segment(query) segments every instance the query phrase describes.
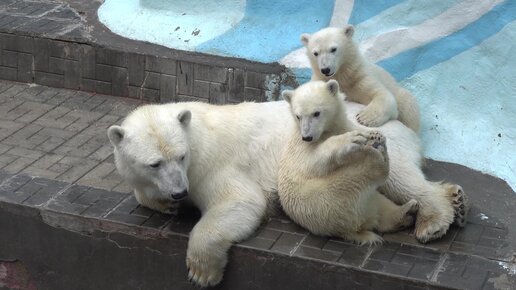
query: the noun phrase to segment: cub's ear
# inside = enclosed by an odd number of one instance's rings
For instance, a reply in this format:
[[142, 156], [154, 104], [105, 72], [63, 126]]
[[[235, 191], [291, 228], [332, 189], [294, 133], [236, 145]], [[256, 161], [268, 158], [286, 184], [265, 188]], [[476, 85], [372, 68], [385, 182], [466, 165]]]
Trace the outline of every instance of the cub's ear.
[[188, 110], [182, 110], [177, 116], [178, 119], [181, 124], [185, 126], [188, 125], [191, 119], [191, 112]]
[[309, 40], [311, 36], [310, 34], [304, 33], [300, 36], [300, 39], [304, 46], [307, 46], [309, 42]]
[[110, 141], [114, 146], [118, 146], [118, 145], [123, 139], [125, 134], [125, 130], [121, 127], [116, 125], [112, 125], [114, 126], [109, 127], [107, 133], [108, 137]]
[[338, 96], [339, 90], [339, 84], [336, 80], [332, 79], [326, 83], [326, 86], [328, 90], [332, 96]]
[[294, 91], [292, 90], [285, 90], [282, 92], [282, 96], [285, 101], [287, 101], [290, 105], [293, 95]]
[[347, 25], [344, 29], [345, 34], [348, 38], [352, 38], [352, 37], [354, 34], [354, 27], [351, 25]]

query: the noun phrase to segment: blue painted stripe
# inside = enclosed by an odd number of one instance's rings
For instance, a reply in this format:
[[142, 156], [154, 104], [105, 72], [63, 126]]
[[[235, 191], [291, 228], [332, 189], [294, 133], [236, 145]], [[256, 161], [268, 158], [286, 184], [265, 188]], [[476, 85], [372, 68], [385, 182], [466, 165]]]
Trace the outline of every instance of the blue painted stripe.
[[292, 1], [288, 0], [265, 1], [259, 0], [247, 0], [245, 16], [234, 28], [219, 36], [203, 43], [196, 47], [196, 51], [238, 57], [263, 62], [275, 62], [301, 45], [299, 38], [302, 33], [312, 33], [328, 26], [332, 15], [334, 0], [321, 0], [317, 1], [303, 0]]
[[355, 35], [355, 39], [359, 42], [371, 37], [381, 34], [385, 32], [394, 30], [401, 27], [408, 27], [417, 25], [429, 19], [433, 18], [447, 10], [462, 0], [445, 0], [433, 1], [407, 0], [397, 5], [389, 8], [383, 11], [379, 14], [367, 20], [356, 25], [357, 27]]
[[[468, 25], [455, 33], [430, 43], [426, 45], [408, 50], [392, 57], [381, 61], [377, 63], [391, 73], [398, 81], [406, 78], [419, 71], [426, 69], [444, 61], [448, 60], [456, 55], [477, 45], [484, 40], [500, 31], [504, 26], [516, 19], [516, 1], [512, 0], [508, 0], [494, 7], [492, 10], [485, 14], [476, 21]], [[506, 40], [510, 42], [515, 40]]]
[[404, 1], [405, 0], [355, 0], [353, 6], [352, 12], [350, 16], [349, 23], [354, 25], [362, 22], [378, 14], [384, 10], [387, 9]]

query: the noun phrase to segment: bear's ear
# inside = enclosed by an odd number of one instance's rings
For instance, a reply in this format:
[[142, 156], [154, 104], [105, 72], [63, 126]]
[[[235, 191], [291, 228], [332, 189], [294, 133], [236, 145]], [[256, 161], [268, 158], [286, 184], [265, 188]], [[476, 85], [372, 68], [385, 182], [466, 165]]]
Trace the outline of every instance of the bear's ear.
[[300, 39], [304, 46], [307, 46], [309, 42], [310, 36], [312, 35], [305, 33], [303, 33], [300, 37]]
[[326, 86], [328, 90], [332, 96], [338, 96], [339, 90], [339, 84], [336, 80], [332, 79], [326, 83]]
[[283, 99], [289, 103], [290, 105], [294, 91], [292, 90], [284, 90], [282, 93], [282, 95]]
[[177, 116], [178, 119], [181, 124], [185, 126], [188, 125], [191, 119], [191, 112], [188, 110], [182, 110]]
[[352, 37], [354, 34], [354, 27], [351, 25], [347, 25], [344, 29], [345, 34], [348, 38], [352, 38]]
[[107, 130], [108, 137], [110, 141], [114, 146], [118, 146], [118, 145], [123, 139], [125, 134], [125, 130], [121, 127], [116, 125], [112, 125], [114, 126], [109, 127], [108, 132]]

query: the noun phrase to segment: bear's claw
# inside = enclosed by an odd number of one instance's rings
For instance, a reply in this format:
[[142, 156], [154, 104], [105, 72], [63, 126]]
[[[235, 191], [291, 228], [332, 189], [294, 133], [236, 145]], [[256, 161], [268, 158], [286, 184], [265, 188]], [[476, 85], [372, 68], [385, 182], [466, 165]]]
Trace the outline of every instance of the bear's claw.
[[378, 150], [383, 153], [386, 149], [386, 138], [380, 133], [376, 131], [371, 131], [368, 136], [367, 139], [368, 139], [366, 145], [370, 146]]
[[454, 208], [454, 224], [460, 227], [464, 227], [466, 223], [467, 215], [469, 209], [467, 197], [463, 190], [461, 186], [457, 185], [452, 185], [450, 188], [450, 196], [453, 208]]
[[213, 286], [218, 284], [222, 280], [225, 262], [218, 261], [216, 257], [208, 255], [206, 257], [202, 257], [202, 259], [197, 259], [192, 257], [188, 257], [186, 261], [187, 265], [188, 273], [188, 280], [198, 286], [203, 287]]

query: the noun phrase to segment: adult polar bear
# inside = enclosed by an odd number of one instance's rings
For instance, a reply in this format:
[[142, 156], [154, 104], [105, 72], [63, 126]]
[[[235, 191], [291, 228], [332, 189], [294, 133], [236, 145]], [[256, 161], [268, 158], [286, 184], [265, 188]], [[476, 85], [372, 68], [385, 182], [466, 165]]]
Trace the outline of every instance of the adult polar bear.
[[[281, 151], [295, 125], [286, 102], [244, 103], [236, 105], [217, 106], [201, 103], [181, 103], [142, 106], [131, 113], [120, 126], [111, 126], [107, 131], [114, 148], [116, 166], [121, 175], [134, 186], [136, 198], [147, 207], [166, 212], [169, 205], [187, 195], [202, 212], [202, 217], [190, 233], [186, 260], [190, 279], [202, 286], [216, 285], [221, 281], [227, 260], [227, 252], [232, 243], [248, 238], [259, 225], [277, 198], [278, 165]], [[426, 181], [420, 169], [421, 157], [419, 139], [412, 131], [397, 121], [392, 121], [377, 129], [389, 140], [390, 172], [387, 183], [383, 188], [386, 195], [398, 203], [404, 203], [414, 197], [420, 205], [416, 227], [416, 237], [422, 242], [441, 237], [447, 230], [454, 218], [453, 198], [463, 200], [460, 186], [453, 186], [454, 193], [439, 184]], [[362, 109], [363, 105], [346, 103], [348, 116], [353, 116]], [[360, 129], [368, 129], [354, 122]]]

